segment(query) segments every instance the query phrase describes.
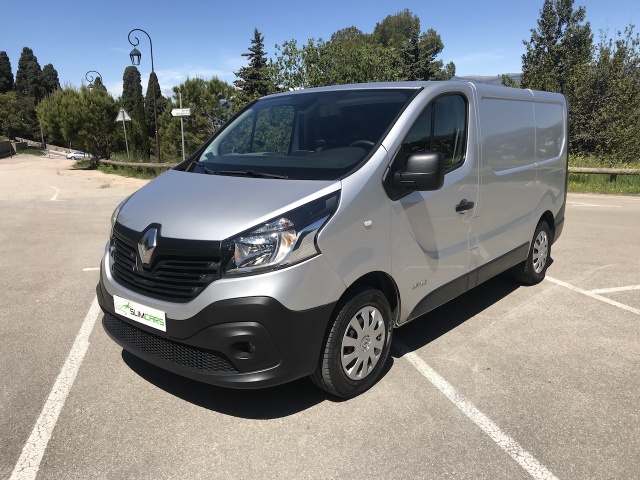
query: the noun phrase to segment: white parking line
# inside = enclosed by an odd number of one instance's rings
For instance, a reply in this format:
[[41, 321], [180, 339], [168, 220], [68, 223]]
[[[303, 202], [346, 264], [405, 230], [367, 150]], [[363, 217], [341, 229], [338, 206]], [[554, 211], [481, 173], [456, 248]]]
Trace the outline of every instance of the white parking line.
[[479, 410], [414, 352], [409, 351], [408, 347], [396, 338], [394, 340], [394, 348], [408, 361], [431, 383], [439, 390], [460, 410], [526, 471], [536, 480], [557, 480], [554, 474], [541, 464], [516, 441], [503, 432], [495, 423]]
[[94, 271], [98, 271], [101, 269], [98, 267], [90, 267], [88, 268], [83, 268], [83, 272]]
[[596, 293], [579, 288], [557, 279], [550, 277], [547, 275], [545, 279], [557, 285], [564, 287], [592, 298], [603, 302], [638, 315], [640, 315], [640, 310], [621, 303], [607, 298]]
[[58, 195], [60, 191], [57, 187], [53, 186], [48, 187], [51, 188], [53, 188], [55, 191], [55, 193], [52, 198], [49, 199], [49, 201], [56, 201]]
[[592, 204], [577, 202], [571, 202], [569, 201], [566, 203], [575, 207], [593, 207], [614, 208], [622, 208], [622, 206], [618, 205], [606, 205]]
[[602, 289], [590, 290], [589, 292], [594, 294], [611, 293], [623, 292], [625, 291], [640, 290], [640, 285], [635, 285], [631, 286], [612, 288]]
[[78, 372], [88, 348], [89, 344], [88, 340], [100, 311], [96, 297], [94, 299], [59, 375], [54, 384], [39, 416], [16, 464], [9, 480], [32, 480], [36, 478], [41, 462], [57, 420]]

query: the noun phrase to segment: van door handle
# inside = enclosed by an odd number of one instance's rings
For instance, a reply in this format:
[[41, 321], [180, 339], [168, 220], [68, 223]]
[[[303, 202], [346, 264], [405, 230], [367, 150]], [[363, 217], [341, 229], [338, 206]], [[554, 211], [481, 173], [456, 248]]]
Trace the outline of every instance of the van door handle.
[[474, 202], [468, 201], [464, 198], [455, 208], [456, 212], [460, 213], [464, 213], [474, 207]]

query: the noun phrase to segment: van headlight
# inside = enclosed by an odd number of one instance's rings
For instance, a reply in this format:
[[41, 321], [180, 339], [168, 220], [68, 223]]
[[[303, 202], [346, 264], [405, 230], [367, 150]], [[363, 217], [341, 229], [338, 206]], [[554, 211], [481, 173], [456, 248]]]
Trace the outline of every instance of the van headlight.
[[265, 223], [222, 242], [223, 260], [223, 273], [227, 275], [250, 274], [286, 267], [303, 261], [320, 253], [316, 243], [317, 233], [337, 209], [339, 197], [339, 192], [335, 192], [277, 217]]

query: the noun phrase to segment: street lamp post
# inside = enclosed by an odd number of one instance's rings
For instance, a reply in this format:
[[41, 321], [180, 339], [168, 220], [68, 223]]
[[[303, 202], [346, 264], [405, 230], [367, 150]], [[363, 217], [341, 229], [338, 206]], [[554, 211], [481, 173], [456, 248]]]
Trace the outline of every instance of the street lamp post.
[[99, 72], [95, 71], [89, 71], [85, 74], [85, 78], [88, 83], [87, 87], [91, 90], [92, 88], [93, 90], [94, 86], [93, 82], [95, 78], [93, 78], [95, 77], [88, 74], [93, 73], [95, 73], [100, 79], [102, 82], [102, 76]]
[[[152, 72], [155, 76], [154, 66], [152, 42], [148, 33], [141, 29], [132, 29], [128, 35], [128, 41], [134, 48], [129, 55], [133, 66], [140, 65], [141, 54], [136, 47], [138, 46], [139, 40], [136, 36], [132, 37], [135, 39], [135, 44], [131, 39], [131, 34], [136, 31], [139, 31], [143, 33], [148, 37], [150, 44], [151, 60]], [[155, 87], [155, 81], [152, 81], [154, 109], [155, 134], [157, 159], [160, 163], [160, 147], [158, 131], [157, 112], [157, 105]]]

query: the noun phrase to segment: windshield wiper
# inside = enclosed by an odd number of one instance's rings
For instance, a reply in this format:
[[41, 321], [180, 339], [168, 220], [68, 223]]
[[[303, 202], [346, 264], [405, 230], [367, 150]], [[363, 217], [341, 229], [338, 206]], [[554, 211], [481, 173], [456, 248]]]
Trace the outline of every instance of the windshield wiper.
[[220, 170], [213, 173], [220, 175], [235, 175], [252, 177], [257, 178], [265, 178], [284, 179], [288, 179], [288, 176], [282, 175], [272, 174], [263, 172], [259, 172], [252, 170]]
[[195, 160], [191, 163], [203, 169], [205, 173], [212, 175], [216, 173], [217, 172], [215, 172], [206, 166], [202, 163], [196, 160]]

